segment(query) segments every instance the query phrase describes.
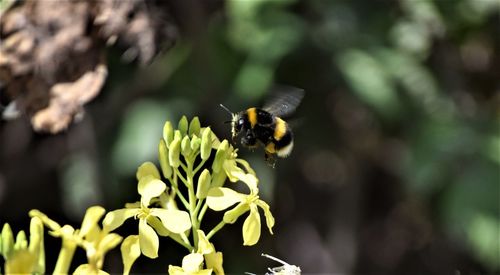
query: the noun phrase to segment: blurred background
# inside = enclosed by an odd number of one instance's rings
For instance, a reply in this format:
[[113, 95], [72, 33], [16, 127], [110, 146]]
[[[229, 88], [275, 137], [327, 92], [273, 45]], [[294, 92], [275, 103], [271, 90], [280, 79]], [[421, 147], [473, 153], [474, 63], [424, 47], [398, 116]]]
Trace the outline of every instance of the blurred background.
[[[161, 51], [145, 67], [126, 60], [126, 51], [117, 47], [105, 48], [108, 76], [100, 94], [84, 107], [84, 117], [64, 131], [54, 135], [34, 132], [27, 117], [0, 122], [0, 223], [9, 222], [15, 231], [29, 228], [28, 210], [37, 208], [62, 224], [68, 223], [78, 227], [87, 207], [98, 204], [111, 211], [137, 199], [135, 171], [143, 161], [157, 161], [157, 146], [165, 120], [177, 121], [182, 115], [199, 117], [203, 125], [210, 125], [219, 138], [229, 138], [228, 114], [218, 106], [220, 102], [235, 111], [262, 104], [271, 86], [276, 83], [303, 88], [306, 94], [294, 118], [295, 148], [290, 158], [278, 160], [274, 169], [266, 165], [261, 149], [254, 152], [241, 148], [240, 155], [251, 163], [260, 179], [261, 197], [269, 203], [277, 221], [273, 236], [264, 231], [258, 245], [243, 248], [241, 234], [242, 218], [234, 226], [226, 226], [212, 241], [223, 254], [226, 273], [261, 272], [277, 264], [259, 255], [265, 252], [300, 267], [304, 273], [355, 274], [491, 274], [500, 272], [500, 108], [500, 3], [496, 0], [400, 0], [396, 1], [294, 0], [229, 0], [206, 2], [201, 5], [195, 1], [172, 1], [167, 7], [178, 34], [174, 46]], [[165, 273], [169, 264], [180, 264], [185, 249], [166, 239], [160, 245], [160, 260], [141, 257], [134, 267], [133, 272]], [[106, 260], [105, 271], [122, 272], [120, 252], [116, 249]], [[59, 249], [59, 241], [46, 237], [49, 266], [54, 265]], [[84, 260], [85, 254], [76, 254], [75, 264]], [[129, 234], [137, 228], [131, 222]]]

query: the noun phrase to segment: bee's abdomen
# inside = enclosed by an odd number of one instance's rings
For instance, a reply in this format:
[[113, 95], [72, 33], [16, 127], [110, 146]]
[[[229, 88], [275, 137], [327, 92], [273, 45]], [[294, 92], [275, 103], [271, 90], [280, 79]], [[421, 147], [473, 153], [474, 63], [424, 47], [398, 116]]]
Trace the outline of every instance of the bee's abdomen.
[[274, 149], [276, 153], [279, 157], [287, 157], [291, 152], [293, 148], [293, 134], [289, 127], [288, 127], [287, 123], [278, 117], [276, 117], [276, 123], [273, 136], [274, 138]]

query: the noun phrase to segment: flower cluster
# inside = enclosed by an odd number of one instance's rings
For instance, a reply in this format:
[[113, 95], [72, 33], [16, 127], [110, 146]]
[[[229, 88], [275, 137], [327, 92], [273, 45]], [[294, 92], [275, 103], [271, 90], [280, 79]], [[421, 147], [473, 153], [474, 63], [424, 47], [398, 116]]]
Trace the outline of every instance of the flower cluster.
[[[62, 239], [62, 245], [54, 273], [68, 273], [73, 256], [77, 248], [85, 249], [88, 262], [77, 267], [74, 274], [107, 274], [102, 268], [106, 253], [121, 243], [121, 251], [125, 274], [129, 274], [133, 264], [140, 255], [152, 258], [157, 258], [161, 237], [167, 237], [186, 248], [188, 253], [183, 260], [181, 266], [170, 265], [167, 270], [171, 274], [224, 274], [222, 253], [217, 251], [210, 239], [227, 224], [232, 224], [241, 216], [249, 212], [242, 227], [243, 245], [255, 245], [261, 236], [261, 220], [259, 208], [263, 210], [267, 226], [271, 234], [274, 222], [269, 205], [259, 198], [258, 180], [254, 171], [246, 161], [238, 158], [237, 151], [227, 140], [220, 141], [209, 127], [202, 128], [197, 117], [188, 122], [187, 117], [182, 117], [175, 130], [170, 121], [165, 123], [158, 149], [159, 169], [152, 161], [141, 164], [136, 173], [139, 201], [125, 204], [125, 208], [107, 212], [100, 206], [89, 207], [79, 230], [69, 225], [60, 225], [36, 209], [29, 212], [32, 216], [29, 246], [24, 231], [18, 232], [16, 240], [8, 224], [4, 226], [0, 239], [0, 253], [6, 261], [5, 268], [6, 273], [45, 273], [45, 261], [43, 243], [43, 227], [48, 228], [51, 235]], [[131, 217], [138, 222], [138, 234], [124, 238], [113, 232]], [[201, 227], [204, 216], [209, 209], [213, 211], [224, 211], [220, 222], [208, 231]], [[240, 193], [226, 186], [226, 179], [230, 182], [243, 182], [248, 188], [248, 193]], [[101, 227], [98, 222], [104, 217]]]

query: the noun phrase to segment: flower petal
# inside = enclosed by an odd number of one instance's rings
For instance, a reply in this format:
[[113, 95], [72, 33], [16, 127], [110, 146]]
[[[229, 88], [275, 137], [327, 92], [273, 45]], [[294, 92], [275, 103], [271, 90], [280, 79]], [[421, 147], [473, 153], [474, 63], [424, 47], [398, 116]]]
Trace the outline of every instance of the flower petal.
[[205, 259], [206, 267], [213, 270], [217, 275], [225, 275], [224, 270], [222, 265], [223, 263], [223, 254], [220, 252], [216, 252], [204, 255]]
[[223, 165], [225, 171], [230, 181], [235, 182], [239, 180], [245, 183], [249, 188], [252, 193], [258, 193], [257, 184], [258, 186], [258, 180], [256, 176], [252, 174], [248, 173], [245, 173], [243, 169], [242, 169], [236, 165], [236, 161], [232, 160], [230, 161], [225, 161]]
[[96, 275], [106, 275], [110, 273], [108, 273], [102, 270], [98, 270], [94, 269], [91, 265], [87, 264], [82, 264], [74, 271], [73, 275], [85, 275], [89, 274]]
[[150, 175], [157, 179], [160, 179], [160, 174], [156, 166], [151, 162], [145, 162], [139, 166], [137, 170], [136, 175], [137, 180], [140, 180], [144, 177]]
[[112, 211], [106, 214], [106, 215], [102, 223], [103, 223], [103, 228], [106, 232], [110, 232], [122, 225], [127, 219], [134, 216], [138, 214], [141, 210], [137, 208], [123, 208], [125, 209], [120, 209]]
[[266, 202], [259, 199], [255, 203], [259, 206], [264, 210], [265, 217], [266, 219], [266, 223], [270, 233], [273, 234], [273, 233], [272, 229], [275, 223], [275, 220], [270, 210], [270, 208], [268, 204]]
[[122, 257], [122, 261], [124, 265], [124, 269], [123, 273], [127, 275], [128, 274], [130, 273], [131, 268], [133, 264], [140, 255], [141, 253], [139, 241], [139, 236], [137, 235], [130, 235], [122, 242], [121, 249], [120, 247]]
[[261, 228], [260, 215], [259, 216], [257, 205], [251, 203], [250, 208], [250, 213], [243, 225], [243, 237], [244, 241], [243, 245], [247, 246], [251, 246], [257, 243], [260, 237], [261, 232]]
[[248, 203], [244, 202], [240, 202], [237, 206], [230, 210], [224, 213], [223, 220], [225, 223], [232, 224], [242, 215], [248, 211], [249, 209], [250, 208]]
[[139, 239], [140, 249], [142, 254], [150, 258], [157, 258], [158, 256], [159, 240], [157, 235], [153, 228], [148, 225], [144, 219], [140, 219], [139, 226]]
[[235, 161], [243, 166], [247, 172], [248, 173], [249, 173], [256, 176], [256, 174], [254, 170], [252, 169], [250, 165], [246, 160], [237, 158], [236, 160], [235, 158]]
[[165, 227], [159, 218], [155, 216], [151, 215], [150, 214], [147, 218], [147, 222], [158, 234], [158, 235], [166, 237], [167, 236], [171, 234], [171, 232], [167, 229]]
[[165, 227], [170, 231], [174, 233], [183, 233], [191, 228], [191, 222], [189, 214], [185, 211], [169, 209], [152, 208], [150, 214], [159, 218], [162, 222]]
[[198, 238], [198, 250], [197, 252], [201, 254], [207, 254], [215, 252], [213, 245], [210, 243], [206, 237], [205, 233], [201, 230], [197, 230]]
[[97, 249], [102, 253], [102, 255], [106, 254], [106, 252], [114, 248], [121, 242], [123, 238], [119, 235], [115, 233], [111, 233], [104, 236], [101, 241], [100, 241]]
[[139, 180], [138, 187], [138, 192], [141, 196], [141, 202], [144, 206], [148, 206], [152, 198], [160, 196], [166, 189], [166, 184], [162, 181], [150, 175], [148, 175], [143, 177]]
[[220, 211], [226, 209], [234, 204], [243, 200], [245, 195], [239, 193], [231, 189], [223, 187], [216, 187], [210, 189], [208, 193], [207, 200], [207, 204], [209, 208], [216, 211]]
[[169, 275], [186, 275], [186, 273], [182, 268], [177, 266], [169, 265], [168, 271]]
[[81, 227], [80, 231], [79, 236], [83, 237], [87, 236], [87, 235], [93, 227], [97, 227], [98, 225], [97, 224], [99, 220], [104, 215], [105, 211], [104, 207], [98, 206], [93, 206], [89, 208], [88, 208], [84, 217]]
[[204, 258], [202, 254], [196, 253], [190, 253], [183, 258], [182, 263], [182, 269], [189, 274], [192, 273], [199, 271], [202, 264], [203, 264]]

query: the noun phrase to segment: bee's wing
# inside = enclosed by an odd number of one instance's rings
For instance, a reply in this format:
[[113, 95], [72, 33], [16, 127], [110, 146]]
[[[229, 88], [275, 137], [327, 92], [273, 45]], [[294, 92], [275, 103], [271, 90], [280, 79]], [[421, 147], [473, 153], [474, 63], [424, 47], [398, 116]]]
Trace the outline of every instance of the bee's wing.
[[289, 116], [294, 112], [304, 96], [304, 90], [299, 88], [291, 87], [278, 87], [271, 93], [271, 97], [266, 102], [263, 107], [264, 110], [279, 117], [283, 117], [285, 118]]

